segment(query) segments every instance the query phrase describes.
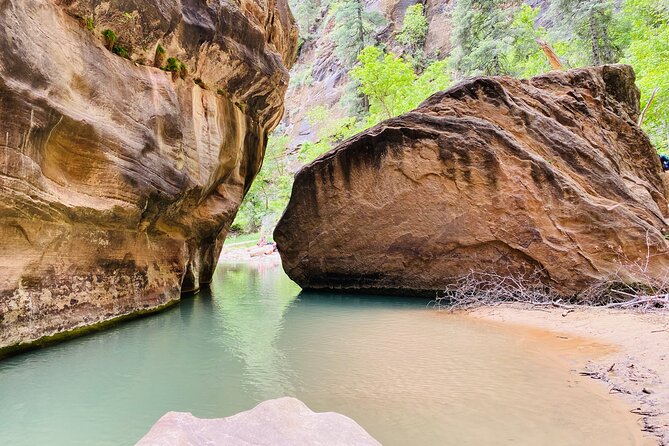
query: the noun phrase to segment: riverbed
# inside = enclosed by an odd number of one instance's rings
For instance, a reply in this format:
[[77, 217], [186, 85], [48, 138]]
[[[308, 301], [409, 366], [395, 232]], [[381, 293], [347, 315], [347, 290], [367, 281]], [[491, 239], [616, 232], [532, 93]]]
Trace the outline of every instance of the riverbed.
[[[657, 444], [644, 436], [626, 403], [609, 394], [605, 386], [577, 373], [548, 333], [526, 330], [476, 318], [440, 313], [426, 307], [426, 300], [322, 293], [301, 293], [276, 263], [262, 263], [255, 265], [219, 265], [210, 291], [205, 291], [156, 316], [126, 323], [106, 331], [0, 361], [0, 445], [132, 445], [167, 411], [186, 411], [200, 417], [224, 417], [250, 408], [260, 401], [287, 395], [301, 399], [315, 411], [338, 411], [352, 418], [385, 445], [595, 445], [620, 446]], [[610, 347], [583, 339], [574, 346], [605, 354]]]

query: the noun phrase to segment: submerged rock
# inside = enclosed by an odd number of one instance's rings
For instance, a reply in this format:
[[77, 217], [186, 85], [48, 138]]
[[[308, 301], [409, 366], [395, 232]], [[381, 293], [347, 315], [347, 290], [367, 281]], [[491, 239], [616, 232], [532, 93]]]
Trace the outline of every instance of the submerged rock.
[[314, 446], [318, 445], [327, 446], [381, 446], [365, 430], [348, 417], [335, 413], [315, 413], [299, 400], [287, 397], [261, 403], [253, 409], [227, 418], [219, 419], [199, 419], [188, 413], [171, 412], [162, 417], [152, 428], [150, 432], [137, 443], [138, 446], [186, 445], [190, 446], [209, 445], [244, 446], [248, 445], [267, 446], [295, 445]]
[[290, 203], [274, 234], [286, 273], [304, 289], [334, 289], [415, 294], [426, 294], [442, 290], [473, 271], [528, 277], [562, 295], [575, 295], [597, 282], [614, 279], [629, 282], [665, 279], [669, 265], [667, 207], [660, 163], [653, 147], [636, 123], [639, 113], [639, 95], [632, 67], [618, 65], [551, 73], [523, 81], [506, 77], [474, 78], [431, 97], [414, 111], [382, 123], [350, 139], [301, 170], [296, 178]]
[[[0, 12], [0, 264], [0, 349], [143, 310], [152, 310], [179, 299], [181, 291], [192, 291], [210, 280], [224, 238], [241, 201], [263, 160], [267, 135], [281, 120], [289, 67], [295, 60], [297, 29], [285, 0], [260, 3], [253, 0], [227, 1], [131, 0], [23, 0], [7, 2]], [[179, 71], [173, 74], [154, 67], [153, 58], [175, 58]], [[118, 39], [110, 45], [110, 33], [105, 30], [112, 30]]]

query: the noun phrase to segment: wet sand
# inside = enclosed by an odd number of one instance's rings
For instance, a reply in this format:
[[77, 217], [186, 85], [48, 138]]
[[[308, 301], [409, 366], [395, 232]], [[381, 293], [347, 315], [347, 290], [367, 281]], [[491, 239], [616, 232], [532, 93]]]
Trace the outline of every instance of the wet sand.
[[550, 343], [550, 348], [571, 364], [573, 375], [589, 377], [606, 386], [611, 394], [618, 395], [629, 407], [630, 412], [637, 417], [642, 431], [656, 439], [661, 446], [669, 445], [669, 312], [645, 313], [597, 308], [579, 309], [571, 311], [555, 308], [546, 309], [519, 305], [504, 305], [495, 307], [485, 307], [458, 313], [449, 313], [454, 317], [470, 317], [503, 324], [512, 329], [516, 328], [531, 329], [536, 337]]

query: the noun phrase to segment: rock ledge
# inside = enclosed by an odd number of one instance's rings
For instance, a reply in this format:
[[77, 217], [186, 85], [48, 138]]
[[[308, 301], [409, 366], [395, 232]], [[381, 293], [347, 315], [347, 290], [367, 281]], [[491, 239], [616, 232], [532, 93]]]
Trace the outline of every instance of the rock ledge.
[[199, 419], [188, 413], [171, 412], [162, 417], [152, 428], [149, 433], [138, 442], [137, 446], [163, 446], [172, 445], [195, 446], [216, 444], [230, 446], [279, 446], [283, 445], [362, 446], [381, 446], [367, 432], [348, 417], [335, 413], [314, 413], [302, 402], [294, 398], [286, 397], [261, 403], [253, 409], [233, 416], [221, 419]]

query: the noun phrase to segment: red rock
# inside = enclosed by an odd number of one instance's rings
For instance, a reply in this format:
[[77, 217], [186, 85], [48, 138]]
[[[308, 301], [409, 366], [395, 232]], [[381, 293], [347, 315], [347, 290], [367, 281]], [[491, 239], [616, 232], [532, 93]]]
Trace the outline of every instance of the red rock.
[[597, 282], [612, 279], [628, 282], [665, 280], [669, 266], [667, 204], [659, 159], [646, 136], [635, 123], [639, 113], [639, 94], [631, 67], [618, 65], [545, 74], [525, 81], [504, 77], [471, 79], [433, 96], [412, 112], [384, 122], [352, 138], [302, 169], [297, 175], [290, 203], [274, 234], [286, 273], [303, 288], [432, 295], [473, 271], [522, 276], [539, 271], [536, 279], [561, 295], [574, 296]]
[[[0, 17], [0, 286], [0, 349], [139, 311], [155, 309], [179, 299], [181, 291], [191, 291], [210, 281], [224, 238], [241, 201], [262, 162], [267, 135], [282, 118], [288, 71], [295, 59], [297, 30], [285, 0], [274, 1], [263, 7], [257, 1], [219, 2], [60, 0], [22, 0], [5, 6]], [[176, 57], [186, 65], [189, 75], [182, 80], [149, 65], [160, 42], [169, 57]], [[132, 60], [123, 59], [105, 48], [101, 34], [104, 29], [113, 29]]]

